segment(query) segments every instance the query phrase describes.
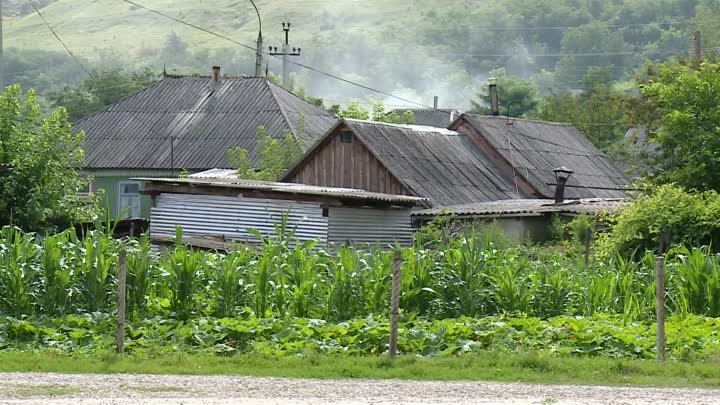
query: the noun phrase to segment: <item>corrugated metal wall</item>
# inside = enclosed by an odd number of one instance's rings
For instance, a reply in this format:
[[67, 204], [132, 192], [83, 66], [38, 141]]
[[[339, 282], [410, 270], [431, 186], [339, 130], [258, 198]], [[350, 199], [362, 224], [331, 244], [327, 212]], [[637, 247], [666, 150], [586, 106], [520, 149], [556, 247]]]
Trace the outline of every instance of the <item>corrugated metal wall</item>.
[[158, 198], [156, 207], [151, 209], [150, 232], [151, 236], [174, 236], [176, 226], [181, 226], [185, 235], [202, 236], [224, 236], [226, 240], [257, 242], [257, 238], [249, 233], [247, 229], [254, 228], [266, 235], [275, 235], [274, 224], [280, 222], [283, 214], [289, 211], [288, 228], [296, 230], [296, 235], [301, 241], [318, 240], [324, 244], [327, 240], [328, 218], [322, 216], [322, 208], [316, 203], [275, 200], [225, 197], [219, 196], [179, 194], [161, 194]]
[[410, 215], [410, 209], [389, 209], [385, 210], [366, 208], [333, 207], [329, 209], [329, 219], [328, 238], [330, 242], [341, 244], [348, 242], [361, 243], [377, 243], [384, 245], [399, 243], [404, 246], [410, 245], [412, 241], [412, 235]]

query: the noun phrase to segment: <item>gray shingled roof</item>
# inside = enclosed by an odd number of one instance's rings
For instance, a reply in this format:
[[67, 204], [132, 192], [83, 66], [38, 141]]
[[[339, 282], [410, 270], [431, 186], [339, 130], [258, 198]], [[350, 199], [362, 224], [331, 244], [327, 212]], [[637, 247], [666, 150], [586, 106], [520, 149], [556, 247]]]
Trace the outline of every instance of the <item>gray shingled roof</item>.
[[353, 132], [375, 155], [389, 171], [417, 195], [428, 198], [432, 207], [513, 198], [520, 198], [510, 180], [504, 177], [491, 161], [476, 147], [466, 135], [445, 129], [410, 125], [400, 125], [354, 120], [344, 120]]
[[650, 174], [658, 168], [654, 161], [658, 158], [661, 153], [660, 145], [648, 136], [647, 129], [642, 127], [633, 127], [628, 130], [619, 145], [620, 149], [616, 155], [613, 163], [619, 168], [632, 177], [638, 178], [644, 175]]
[[394, 113], [401, 117], [407, 111], [413, 112], [415, 120], [414, 123], [416, 125], [437, 127], [440, 128], [447, 128], [453, 122], [455, 118], [459, 117], [460, 113], [455, 110], [449, 109], [433, 109], [427, 108], [423, 109], [411, 108], [403, 109], [401, 108], [392, 110], [387, 114]]
[[[85, 168], [161, 169], [180, 168], [192, 170], [230, 167], [225, 154], [228, 149], [239, 146], [248, 149], [251, 162], [257, 163], [257, 127], [264, 126], [269, 135], [281, 137], [284, 131], [290, 130], [308, 146], [327, 131], [337, 119], [321, 108], [313, 105], [263, 78], [224, 78], [216, 85], [208, 77], [167, 77], [143, 90], [76, 122], [73, 129], [85, 131]], [[174, 139], [173, 152], [175, 158], [171, 159], [171, 139]]]
[[571, 124], [554, 123], [515, 118], [511, 118], [512, 125], [507, 125], [507, 119], [503, 117], [463, 114], [462, 116], [508, 161], [512, 163], [518, 174], [524, 178], [543, 196], [549, 198], [553, 197], [555, 179], [553, 169], [563, 165], [574, 171], [567, 184], [565, 199], [596, 198], [624, 198], [627, 192], [617, 190], [626, 188], [630, 182], [621, 169], [617, 167], [582, 134]]
[[567, 200], [561, 203], [556, 203], [550, 199], [513, 199], [451, 206], [414, 211], [412, 216], [458, 215], [456, 216], [487, 216], [491, 217], [509, 215], [517, 216], [546, 214], [551, 213], [588, 214], [611, 213], [620, 210], [629, 205], [629, 201], [624, 199], [591, 199]]

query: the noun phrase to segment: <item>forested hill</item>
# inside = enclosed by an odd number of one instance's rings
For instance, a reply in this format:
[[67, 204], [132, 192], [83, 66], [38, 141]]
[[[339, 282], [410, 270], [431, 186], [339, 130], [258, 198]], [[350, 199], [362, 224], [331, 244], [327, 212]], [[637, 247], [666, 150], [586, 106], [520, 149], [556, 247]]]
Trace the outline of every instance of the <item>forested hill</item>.
[[[429, 104], [436, 93], [446, 107], [468, 108], [469, 101], [493, 69], [505, 68], [510, 75], [533, 79], [543, 93], [577, 87], [590, 66], [607, 66], [613, 80], [628, 80], [646, 59], [661, 60], [690, 53], [692, 32], [699, 28], [703, 34], [703, 47], [710, 51], [720, 46], [720, 6], [716, 0], [403, 0], [256, 0], [262, 16], [265, 44], [279, 46], [282, 40], [281, 21], [292, 21], [291, 45], [302, 47], [302, 56], [292, 60], [388, 92]], [[253, 73], [254, 52], [234, 43], [181, 24], [121, 0], [58, 0], [34, 2], [65, 43], [90, 70], [126, 69], [137, 70], [148, 67], [159, 73], [165, 67], [170, 73], [207, 73], [212, 65], [221, 65], [224, 71], [236, 74]], [[83, 70], [72, 60], [35, 12], [20, 4], [26, 0], [14, 0], [6, 7], [4, 43], [9, 80], [38, 88], [40, 92], [85, 78]], [[253, 47], [258, 27], [255, 13], [249, 0], [137, 0], [141, 4]], [[298, 67], [298, 79], [308, 91], [334, 104], [371, 95], [368, 91]], [[279, 60], [270, 58], [270, 71], [280, 71]]]

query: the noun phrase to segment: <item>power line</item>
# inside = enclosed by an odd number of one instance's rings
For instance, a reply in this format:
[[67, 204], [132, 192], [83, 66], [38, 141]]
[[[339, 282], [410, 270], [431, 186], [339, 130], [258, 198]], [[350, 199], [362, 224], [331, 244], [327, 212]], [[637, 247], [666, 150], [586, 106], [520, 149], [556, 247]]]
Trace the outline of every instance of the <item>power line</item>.
[[62, 45], [67, 52], [84, 71], [91, 77], [94, 77], [90, 72], [80, 61], [62, 40], [44, 17], [42, 13], [38, 10], [31, 0], [27, 0], [28, 4], [32, 7], [55, 37]]
[[[248, 45], [239, 42], [226, 36], [198, 26], [168, 15], [162, 12], [152, 9], [130, 0], [120, 0], [122, 1], [154, 13], [179, 23], [231, 42], [235, 44], [251, 50], [255, 52], [256, 49]], [[332, 78], [370, 91], [390, 97], [416, 105], [428, 108], [432, 108], [432, 107], [400, 97], [391, 94], [380, 90], [375, 89], [365, 85], [351, 81], [330, 73], [325, 72], [304, 64], [292, 61], [287, 61], [290, 63]], [[279, 57], [265, 52], [264, 53], [279, 59]]]

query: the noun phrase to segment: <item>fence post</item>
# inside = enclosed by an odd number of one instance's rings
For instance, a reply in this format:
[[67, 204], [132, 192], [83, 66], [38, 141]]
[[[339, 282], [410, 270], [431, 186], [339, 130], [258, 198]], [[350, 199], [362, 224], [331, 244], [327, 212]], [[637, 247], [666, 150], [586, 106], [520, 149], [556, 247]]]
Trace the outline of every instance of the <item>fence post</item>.
[[662, 362], [665, 358], [665, 346], [666, 342], [665, 329], [665, 296], [664, 273], [664, 255], [662, 253], [656, 257], [656, 320], [657, 324], [656, 331], [656, 350], [657, 360]]
[[397, 352], [398, 328], [398, 322], [400, 298], [401, 260], [401, 252], [398, 248], [394, 253], [392, 275], [391, 307], [390, 316], [391, 314], [390, 325], [389, 353], [391, 357], [396, 356]]
[[124, 248], [121, 248], [119, 255], [118, 278], [117, 309], [118, 308], [117, 314], [118, 318], [117, 319], [116, 340], [117, 344], [116, 349], [117, 353], [123, 354], [124, 350], [125, 332], [125, 322], [126, 300], [126, 252]]

